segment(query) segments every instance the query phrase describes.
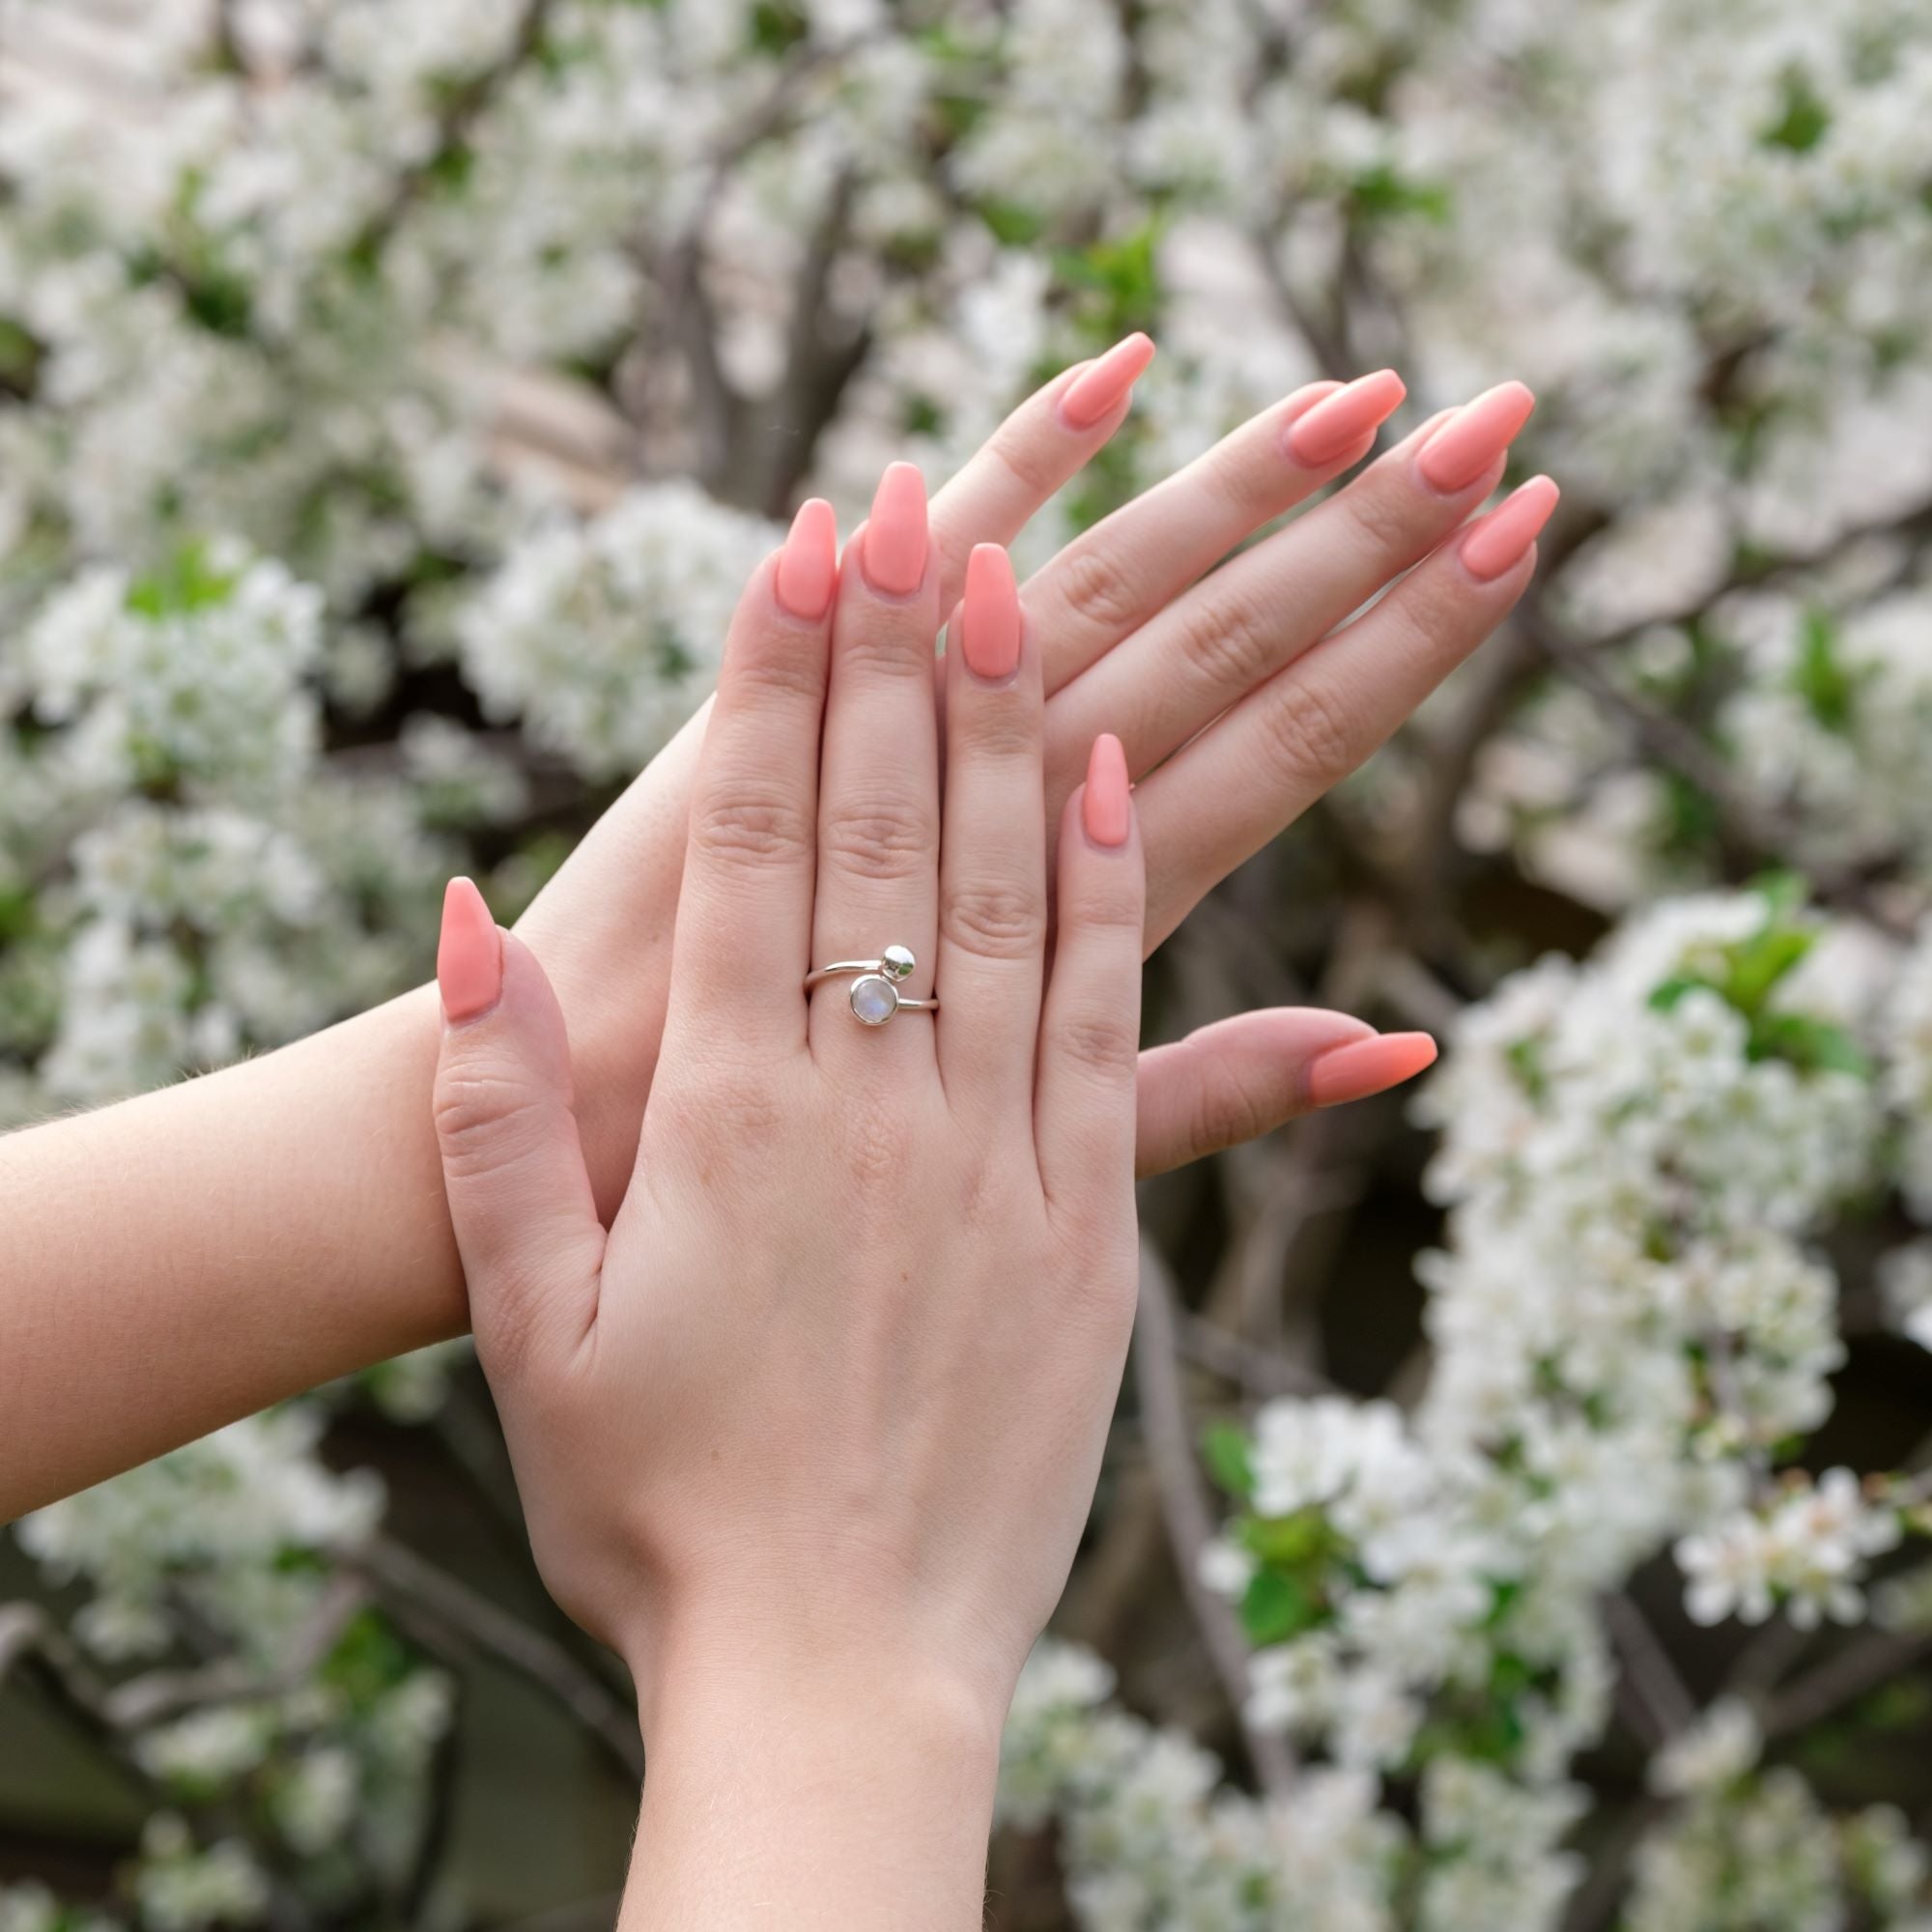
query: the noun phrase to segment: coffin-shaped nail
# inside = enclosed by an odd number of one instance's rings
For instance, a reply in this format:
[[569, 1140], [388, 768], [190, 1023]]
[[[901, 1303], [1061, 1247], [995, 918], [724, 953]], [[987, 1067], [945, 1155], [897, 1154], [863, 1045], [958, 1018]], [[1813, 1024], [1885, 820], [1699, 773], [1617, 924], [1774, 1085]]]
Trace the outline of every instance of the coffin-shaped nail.
[[1137, 332], [1123, 339], [1085, 369], [1067, 388], [1059, 407], [1066, 426], [1079, 431], [1089, 430], [1120, 406], [1153, 358], [1156, 347], [1148, 334]]
[[1406, 384], [1393, 369], [1384, 369], [1355, 380], [1298, 416], [1288, 431], [1287, 447], [1293, 460], [1312, 469], [1331, 463], [1358, 444], [1391, 415], [1406, 395]]
[[1548, 523], [1560, 497], [1558, 486], [1548, 475], [1538, 475], [1523, 483], [1499, 505], [1470, 526], [1462, 543], [1462, 560], [1470, 575], [1483, 582], [1502, 577], [1520, 561]]
[[895, 462], [886, 469], [877, 490], [864, 539], [863, 568], [867, 579], [877, 590], [892, 596], [908, 596], [919, 587], [925, 567], [928, 544], [926, 494], [922, 473], [915, 465]]
[[781, 606], [793, 615], [812, 622], [822, 618], [830, 608], [837, 573], [837, 519], [829, 501], [813, 497], [799, 508], [780, 556], [776, 579], [776, 593]]
[[1461, 409], [1425, 442], [1415, 458], [1418, 470], [1428, 485], [1444, 494], [1454, 493], [1476, 481], [1513, 441], [1535, 408], [1535, 396], [1522, 383], [1511, 381], [1488, 390]]

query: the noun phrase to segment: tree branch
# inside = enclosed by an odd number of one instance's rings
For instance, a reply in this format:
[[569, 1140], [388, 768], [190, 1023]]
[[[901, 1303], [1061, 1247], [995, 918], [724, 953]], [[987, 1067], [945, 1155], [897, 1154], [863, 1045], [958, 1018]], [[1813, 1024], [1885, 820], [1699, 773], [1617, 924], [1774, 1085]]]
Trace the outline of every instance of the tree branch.
[[1139, 1309], [1134, 1332], [1133, 1362], [1146, 1439], [1171, 1545], [1188, 1605], [1222, 1687], [1238, 1718], [1261, 1786], [1271, 1797], [1285, 1796], [1294, 1780], [1294, 1762], [1282, 1738], [1252, 1726], [1248, 1719], [1248, 1647], [1230, 1606], [1207, 1588], [1200, 1576], [1200, 1557], [1215, 1534], [1210, 1505], [1194, 1456], [1177, 1353], [1177, 1320], [1173, 1286], [1164, 1262], [1150, 1242], [1142, 1241]]

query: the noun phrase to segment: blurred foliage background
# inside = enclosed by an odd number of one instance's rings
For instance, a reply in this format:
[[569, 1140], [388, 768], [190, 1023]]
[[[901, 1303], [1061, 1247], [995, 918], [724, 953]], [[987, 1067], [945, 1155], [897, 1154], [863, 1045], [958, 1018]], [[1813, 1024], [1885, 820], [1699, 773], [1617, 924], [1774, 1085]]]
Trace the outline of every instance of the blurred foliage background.
[[[0, 1126], [107, 1099], [298, 1037], [425, 977], [440, 879], [469, 868], [509, 919], [702, 696], [741, 578], [808, 491], [857, 520], [883, 461], [910, 454], [939, 482], [1041, 377], [1141, 327], [1163, 348], [1124, 432], [1020, 544], [1032, 563], [1303, 381], [1396, 364], [1411, 387], [1401, 430], [1507, 376], [1542, 399], [1514, 462], [1565, 487], [1531, 596], [1403, 735], [1220, 890], [1151, 966], [1151, 1030], [1162, 1037], [1247, 1005], [1310, 1001], [1443, 1033], [1453, 1051], [1419, 1123], [1399, 1096], [1325, 1117], [1146, 1190], [1146, 1312], [1088, 1547], [1015, 1718], [988, 1916], [1003, 1928], [1925, 1927], [1929, 1590], [1914, 1566], [1932, 1329], [1932, 1001], [1919, 929], [1931, 869], [1932, 27], [1918, 0], [0, 0]], [[461, 1347], [380, 1370], [30, 1519], [0, 1544], [0, 1932], [595, 1925], [611, 1915], [640, 1769], [624, 1683], [542, 1597], [481, 1378]]]

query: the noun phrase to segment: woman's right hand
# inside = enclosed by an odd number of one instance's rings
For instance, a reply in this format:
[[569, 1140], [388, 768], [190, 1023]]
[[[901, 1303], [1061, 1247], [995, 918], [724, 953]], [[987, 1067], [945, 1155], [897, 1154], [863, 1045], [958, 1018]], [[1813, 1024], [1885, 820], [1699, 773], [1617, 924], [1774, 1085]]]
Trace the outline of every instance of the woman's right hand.
[[[1539, 478], [1458, 536], [1501, 475], [1506, 451], [1533, 404], [1522, 385], [1510, 383], [1425, 424], [1324, 503], [1216, 570], [1234, 549], [1362, 458], [1404, 394], [1386, 373], [1301, 388], [1067, 547], [1022, 589], [1030, 623], [1043, 640], [1046, 827], [1050, 837], [1096, 731], [1115, 728], [1123, 740], [1148, 846], [1151, 952], [1206, 893], [1375, 750], [1504, 616], [1525, 587], [1555, 488]], [[578, 1054], [581, 1120], [599, 1203], [613, 1212], [630, 1171], [668, 1002], [671, 937], [691, 790], [708, 708], [642, 774], [573, 854], [517, 926], [556, 984]], [[1426, 1036], [1380, 1037], [1357, 1018], [1314, 1009], [1281, 1009], [1235, 1016], [1141, 1059], [1138, 1171], [1155, 1173], [1263, 1133], [1311, 1107], [1360, 1097], [1410, 1077], [1434, 1056]], [[1133, 337], [1095, 362], [1065, 372], [1026, 402], [932, 502], [931, 528], [942, 611], [953, 608], [975, 545], [1007, 542], [1119, 429], [1152, 346]], [[984, 911], [949, 906], [949, 921]]]
[[[784, 552], [754, 576], [734, 623], [693, 796], [668, 1021], [628, 1194], [605, 1236], [572, 1120], [565, 1023], [532, 953], [493, 927], [472, 887], [452, 887], [439, 969], [447, 1017], [435, 1097], [449, 1204], [471, 1293], [478, 1348], [502, 1417], [540, 1568], [561, 1604], [632, 1662], [651, 1764], [627, 1927], [978, 1926], [1000, 1729], [1019, 1668], [1062, 1590], [1090, 1506], [1135, 1309], [1134, 1093], [1145, 897], [1143, 857], [1120, 743], [1103, 736], [1060, 825], [1051, 969], [1040, 654], [1001, 550], [975, 551], [946, 677], [944, 813], [929, 674], [940, 586], [916, 471], [900, 467], [837, 572], [826, 506], [807, 506]], [[906, 992], [943, 1005], [862, 1025], [843, 978], [805, 989], [811, 964], [879, 955], [892, 941], [919, 957]]]

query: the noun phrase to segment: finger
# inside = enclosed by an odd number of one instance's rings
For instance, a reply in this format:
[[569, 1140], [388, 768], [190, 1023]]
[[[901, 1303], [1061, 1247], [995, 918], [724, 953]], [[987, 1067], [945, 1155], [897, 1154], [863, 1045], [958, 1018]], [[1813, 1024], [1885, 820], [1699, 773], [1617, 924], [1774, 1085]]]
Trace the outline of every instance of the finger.
[[[1378, 428], [1403, 401], [1406, 387], [1394, 371], [1381, 370], [1345, 385], [1328, 381], [1308, 385], [1242, 426], [1191, 464], [1079, 536], [1027, 583], [1024, 596], [1030, 618], [1044, 643], [1047, 690], [1056, 693], [1153, 616], [1255, 531], [1311, 495], [1368, 452]], [[1092, 732], [1081, 739], [1078, 755], [1084, 762]]]
[[555, 1357], [574, 1349], [593, 1322], [605, 1241], [573, 1115], [569, 1049], [561, 1009], [534, 955], [512, 935], [498, 931], [475, 885], [460, 877], [446, 891], [438, 972], [445, 1021], [435, 1080], [434, 1112], [449, 1210], [464, 1268], [479, 1352], [493, 1376], [541, 1350]]
[[[885, 472], [868, 522], [849, 545], [835, 607], [830, 686], [824, 724], [818, 820], [818, 875], [812, 949], [815, 964], [878, 956], [890, 944], [910, 948], [919, 963], [903, 993], [923, 998], [931, 988], [937, 898], [938, 763], [933, 683], [938, 599], [923, 482], [914, 466], [896, 463]], [[883, 1030], [900, 1043], [892, 1049], [852, 1021], [846, 980], [822, 984], [811, 1000], [813, 1051], [867, 1052], [872, 1065], [903, 1066], [908, 1042], [923, 1037], [930, 1053], [932, 1028], [909, 1014]]]
[[[1535, 399], [1521, 384], [1508, 384], [1410, 438], [1329, 499], [1236, 558], [1155, 616], [1057, 697], [1049, 745], [1050, 778], [1058, 787], [1076, 783], [1085, 745], [1103, 724], [1122, 735], [1134, 773], [1145, 773], [1366, 604], [1448, 537], [1493, 488], [1507, 449], [1532, 410]], [[1447, 465], [1435, 461], [1444, 437], [1455, 439]]]
[[1158, 946], [1206, 892], [1378, 750], [1436, 686], [1490, 635], [1527, 586], [1535, 565], [1535, 540], [1556, 505], [1558, 491], [1548, 477], [1536, 477], [1437, 552], [1376, 605], [1268, 680], [1144, 781], [1137, 794], [1150, 852], [1149, 946]]
[[1277, 1009], [1242, 1014], [1204, 1027], [1180, 1041], [1142, 1053], [1139, 1065], [1137, 1172], [1143, 1178], [1172, 1170], [1225, 1149], [1258, 1139], [1308, 1111], [1371, 1096], [1411, 1078], [1435, 1062], [1436, 1045], [1426, 1033], [1380, 1035], [1357, 1018], [1319, 1009]]
[[1025, 636], [1010, 559], [1002, 548], [982, 544], [971, 556], [962, 611], [947, 652], [946, 760], [936, 981], [946, 1001], [937, 1036], [942, 1078], [953, 1104], [986, 1117], [1026, 1107], [1038, 1031], [1047, 915], [1041, 760], [1043, 701], [1037, 650]]
[[1136, 333], [1117, 344], [1102, 356], [1065, 370], [1017, 408], [931, 502], [931, 532], [939, 562], [939, 609], [950, 611], [960, 597], [970, 552], [980, 543], [1010, 544], [1034, 515], [1107, 443], [1128, 414], [1134, 386], [1154, 356], [1155, 345], [1146, 334]]
[[800, 510], [782, 550], [754, 574], [736, 609], [694, 782], [685, 873], [678, 902], [667, 1030], [690, 1026], [765, 1053], [799, 1050], [806, 1021], [799, 991], [808, 964], [815, 852], [816, 785], [832, 610], [837, 581], [836, 529], [830, 505], [814, 499]]
[[1036, 1142], [1042, 1182], [1049, 1201], [1065, 1210], [1131, 1213], [1145, 887], [1142, 848], [1122, 749], [1115, 738], [1103, 735], [1094, 743], [1086, 784], [1068, 801], [1060, 843], [1057, 943], [1040, 1029], [1035, 1109]]

